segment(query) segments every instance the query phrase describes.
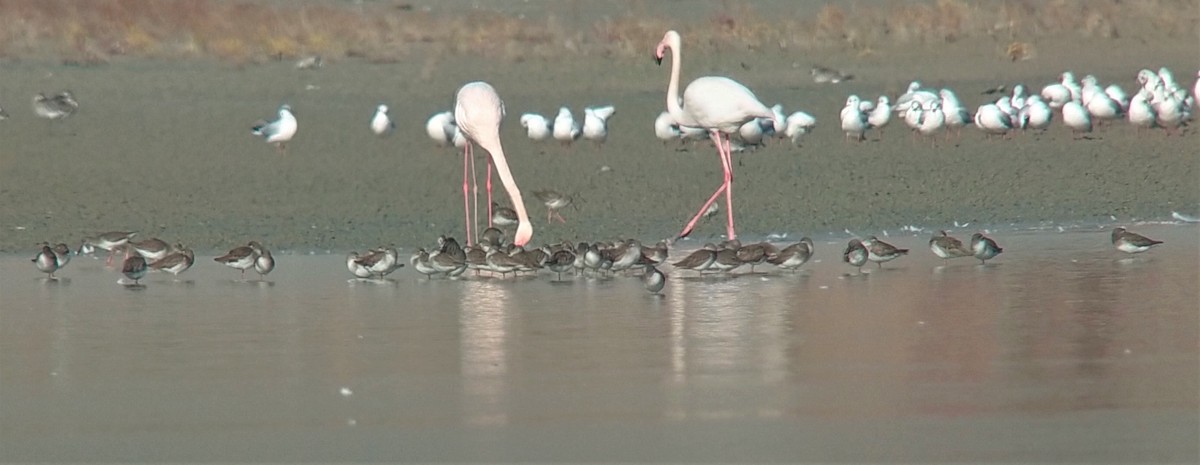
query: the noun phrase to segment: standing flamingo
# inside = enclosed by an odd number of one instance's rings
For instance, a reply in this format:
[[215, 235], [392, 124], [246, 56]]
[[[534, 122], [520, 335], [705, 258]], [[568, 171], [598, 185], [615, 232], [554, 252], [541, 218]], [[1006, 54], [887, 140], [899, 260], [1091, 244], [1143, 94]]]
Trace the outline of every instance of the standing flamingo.
[[680, 238], [688, 236], [698, 221], [721, 193], [725, 192], [727, 209], [727, 239], [736, 239], [732, 203], [732, 172], [730, 135], [738, 131], [742, 125], [756, 118], [766, 118], [774, 121], [774, 113], [756, 98], [748, 88], [730, 78], [709, 76], [697, 78], [686, 87], [681, 100], [679, 93], [679, 77], [681, 64], [680, 37], [676, 31], [672, 30], [667, 32], [656, 48], [655, 57], [660, 66], [668, 48], [672, 53], [671, 74], [667, 92], [667, 111], [680, 126], [702, 128], [708, 131], [718, 151], [724, 174], [723, 183], [679, 234]]
[[489, 222], [491, 217], [491, 169], [494, 164], [499, 177], [506, 190], [517, 213], [519, 223], [513, 241], [516, 246], [523, 246], [531, 239], [533, 232], [519, 189], [507, 165], [499, 135], [499, 128], [505, 112], [503, 103], [494, 88], [485, 82], [478, 81], [469, 83], [460, 88], [456, 95], [455, 118], [457, 125], [468, 141], [464, 149], [464, 175], [463, 186], [465, 214], [467, 229], [467, 245], [472, 244], [470, 209], [468, 194], [468, 162], [471, 157], [472, 145], [477, 144], [490, 154], [487, 184], [489, 215]]

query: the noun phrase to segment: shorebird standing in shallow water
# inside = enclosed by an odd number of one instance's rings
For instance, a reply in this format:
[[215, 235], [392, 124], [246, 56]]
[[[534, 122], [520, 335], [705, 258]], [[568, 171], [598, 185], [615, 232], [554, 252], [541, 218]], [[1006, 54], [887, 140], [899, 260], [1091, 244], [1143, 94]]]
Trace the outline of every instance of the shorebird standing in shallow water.
[[1164, 243], [1161, 241], [1153, 240], [1141, 235], [1128, 231], [1122, 227], [1117, 227], [1112, 231], [1111, 238], [1112, 244], [1120, 251], [1132, 254], [1144, 252], [1157, 245]]
[[717, 250], [715, 245], [710, 243], [705, 245], [700, 249], [693, 252], [678, 262], [672, 263], [675, 268], [687, 269], [696, 271], [702, 274], [712, 266], [716, 259]]
[[665, 286], [666, 281], [666, 277], [662, 272], [652, 265], [646, 264], [644, 270], [642, 280], [644, 288], [651, 293], [657, 295], [662, 291]]
[[909, 249], [901, 249], [880, 240], [875, 236], [871, 236], [861, 243], [867, 247], [869, 261], [877, 263], [878, 267], [882, 269], [882, 263], [893, 260], [907, 254]]
[[140, 285], [140, 279], [144, 277], [148, 270], [147, 264], [145, 258], [140, 255], [135, 254], [125, 259], [123, 263], [122, 270], [123, 275], [134, 281], [134, 286]]
[[971, 240], [971, 249], [974, 257], [981, 260], [981, 264], [986, 264], [986, 261], [999, 255], [1003, 250], [994, 240], [977, 232], [972, 235]]
[[973, 252], [964, 246], [964, 244], [958, 239], [948, 235], [947, 231], [941, 230], [929, 240], [929, 245], [930, 249], [935, 255], [944, 260], [944, 264], [948, 264], [949, 259], [972, 256]]
[[[259, 275], [261, 279], [271, 272], [275, 266], [275, 261], [269, 250], [259, 244], [256, 250], [257, 254], [254, 263], [254, 269]], [[252, 242], [252, 244], [257, 244], [256, 242]]]
[[258, 256], [257, 250], [262, 246], [256, 241], [252, 241], [246, 246], [242, 246], [234, 248], [224, 255], [214, 258], [214, 261], [221, 263], [232, 268], [241, 270], [241, 279], [244, 279], [244, 274], [246, 270], [255, 266]]
[[160, 270], [168, 272], [177, 277], [181, 273], [189, 269], [194, 263], [194, 252], [189, 248], [185, 247], [181, 244], [176, 244], [176, 251], [160, 259], [149, 264], [150, 269]]
[[793, 271], [793, 272], [808, 261], [811, 257], [815, 249], [812, 239], [804, 236], [800, 241], [783, 249], [773, 257], [769, 258], [768, 262], [780, 268]]
[[388, 106], [380, 103], [370, 123], [370, 128], [375, 135], [384, 136], [391, 134], [396, 127], [394, 122], [388, 117]]
[[298, 123], [291, 109], [290, 105], [284, 104], [278, 109], [278, 119], [271, 122], [261, 120], [252, 127], [252, 134], [263, 137], [267, 143], [271, 143], [276, 145], [277, 151], [281, 154], [286, 154], [286, 143], [292, 139], [298, 130]]
[[556, 191], [547, 189], [534, 192], [535, 197], [542, 201], [547, 208], [548, 212], [548, 218], [547, 222], [550, 223], [553, 217], [557, 217], [561, 223], [565, 224], [565, 220], [558, 212], [558, 210], [572, 204], [573, 199], [569, 196]]
[[48, 274], [48, 278], [52, 280], [57, 279], [54, 274], [59, 268], [59, 262], [55, 253], [54, 249], [47, 244], [43, 244], [41, 249], [37, 255], [31, 260], [35, 265], [39, 271]]
[[843, 253], [843, 261], [857, 268], [858, 274], [862, 273], [861, 267], [868, 261], [869, 253], [867, 249], [859, 239], [851, 239]]
[[100, 234], [94, 237], [84, 238], [76, 254], [93, 254], [96, 247], [109, 252], [106, 261], [106, 266], [111, 264], [115, 249], [128, 243], [137, 233], [135, 232], [113, 231]]

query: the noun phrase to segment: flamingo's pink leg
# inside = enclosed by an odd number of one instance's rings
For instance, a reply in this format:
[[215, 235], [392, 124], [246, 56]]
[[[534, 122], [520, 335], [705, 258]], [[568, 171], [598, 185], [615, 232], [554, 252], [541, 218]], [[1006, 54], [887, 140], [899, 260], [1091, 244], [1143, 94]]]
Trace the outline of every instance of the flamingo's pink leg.
[[470, 160], [472, 182], [474, 198], [473, 216], [474, 220], [473, 225], [475, 227], [475, 231], [478, 231], [479, 222], [478, 221], [478, 189], [477, 174], [475, 166], [473, 154]]
[[680, 238], [687, 237], [692, 231], [696, 224], [707, 210], [710, 205], [716, 200], [719, 195], [729, 187], [729, 171], [726, 166], [727, 162], [724, 157], [719, 132], [712, 130], [710, 134], [718, 149], [718, 154], [725, 172], [725, 178], [720, 186], [701, 208], [699, 211], [685, 227], [678, 237]]
[[726, 201], [727, 205], [727, 216], [728, 220], [727, 227], [727, 239], [731, 240], [736, 239], [736, 234], [734, 224], [734, 217], [732, 201], [732, 186], [733, 176], [731, 144], [729, 136], [725, 141], [725, 147], [722, 159], [723, 163]]
[[464, 220], [466, 228], [466, 243], [468, 246], [472, 244], [472, 239], [470, 217], [470, 205], [468, 193], [469, 188], [468, 183], [468, 177], [470, 153], [471, 144], [467, 144], [464, 148], [464, 162], [463, 183], [462, 187], [463, 191], [464, 205]]
[[488, 226], [489, 228], [493, 227], [492, 220], [493, 215], [492, 204], [493, 204], [492, 197], [492, 173], [493, 165], [489, 154], [488, 161], [488, 167], [486, 183], [488, 212]]

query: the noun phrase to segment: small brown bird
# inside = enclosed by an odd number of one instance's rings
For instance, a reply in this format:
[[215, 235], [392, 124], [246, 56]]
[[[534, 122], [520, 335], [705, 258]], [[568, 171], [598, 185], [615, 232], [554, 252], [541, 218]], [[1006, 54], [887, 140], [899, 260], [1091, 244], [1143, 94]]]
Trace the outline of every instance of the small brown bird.
[[803, 237], [800, 241], [783, 249], [773, 257], [768, 259], [768, 262], [780, 268], [793, 271], [793, 272], [808, 261], [815, 250], [812, 240], [807, 237]]
[[982, 264], [986, 264], [986, 261], [999, 255], [1004, 250], [993, 240], [979, 232], [972, 234], [971, 241], [971, 249], [975, 258], [980, 259]]
[[880, 240], [875, 236], [870, 236], [866, 241], [861, 242], [867, 248], [869, 260], [877, 263], [878, 267], [882, 269], [882, 263], [893, 260], [907, 254], [909, 249], [901, 249]]
[[964, 246], [964, 244], [958, 239], [948, 235], [947, 231], [941, 230], [930, 239], [929, 244], [930, 249], [935, 255], [944, 260], [947, 264], [949, 259], [973, 256], [973, 252]]
[[175, 246], [176, 251], [162, 258], [149, 264], [150, 268], [152, 269], [165, 271], [177, 276], [184, 271], [188, 270], [194, 263], [194, 254], [192, 250], [183, 246], [181, 243]]
[[547, 208], [548, 214], [548, 224], [556, 216], [560, 222], [565, 223], [565, 219], [558, 213], [558, 210], [572, 204], [573, 199], [569, 196], [553, 190], [540, 190], [534, 192], [535, 197], [542, 201]]
[[218, 262], [230, 267], [241, 270], [241, 278], [244, 279], [244, 274], [246, 270], [256, 266], [258, 255], [257, 250], [262, 247], [257, 241], [252, 241], [246, 246], [242, 246], [234, 248], [224, 255], [214, 258], [214, 261]]
[[851, 239], [843, 253], [843, 260], [853, 266], [855, 266], [860, 274], [862, 266], [867, 262], [870, 254], [865, 245], [858, 239]]
[[123, 262], [122, 273], [128, 278], [134, 280], [134, 285], [138, 285], [141, 278], [144, 277], [148, 270], [147, 264], [145, 258], [140, 255], [134, 255], [129, 257]]
[[1157, 245], [1164, 243], [1161, 241], [1153, 240], [1141, 235], [1128, 231], [1122, 227], [1117, 227], [1112, 231], [1111, 238], [1112, 244], [1120, 251], [1132, 254], [1144, 252]]
[[662, 272], [652, 265], [646, 264], [642, 278], [644, 288], [652, 294], [659, 294], [665, 286], [666, 281], [666, 277]]

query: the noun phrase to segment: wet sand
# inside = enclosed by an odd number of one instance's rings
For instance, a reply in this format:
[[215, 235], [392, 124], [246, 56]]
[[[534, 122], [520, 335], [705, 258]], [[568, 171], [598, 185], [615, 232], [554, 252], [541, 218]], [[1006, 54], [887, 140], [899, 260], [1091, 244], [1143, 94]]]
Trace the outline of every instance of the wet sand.
[[[493, 82], [507, 103], [508, 117], [502, 133], [512, 168], [536, 224], [535, 242], [631, 236], [647, 240], [672, 237], [719, 184], [721, 168], [710, 146], [666, 147], [653, 137], [651, 123], [663, 106], [669, 68], [655, 66], [648, 55], [658, 37], [647, 42], [645, 59], [564, 56], [516, 63], [464, 57], [430, 58], [417, 53], [398, 64], [374, 64], [334, 59], [326, 68], [305, 73], [284, 62], [239, 69], [213, 62], [117, 60], [105, 66], [82, 68], [32, 61], [6, 62], [0, 69], [0, 101], [14, 117], [0, 123], [0, 250], [24, 253], [43, 240], [76, 244], [83, 236], [109, 230], [134, 230], [207, 251], [226, 249], [254, 238], [281, 249], [346, 251], [386, 243], [418, 245], [441, 233], [462, 235], [461, 156], [432, 146], [422, 129], [428, 115], [450, 108], [456, 88], [476, 78]], [[726, 74], [748, 84], [763, 101], [813, 113], [820, 125], [799, 150], [783, 142], [736, 157], [734, 199], [740, 234], [753, 238], [775, 233], [814, 234], [842, 231], [891, 229], [910, 224], [936, 228], [956, 221], [1004, 227], [1045, 222], [1090, 223], [1168, 218], [1173, 210], [1195, 215], [1200, 209], [1200, 158], [1195, 157], [1196, 133], [1166, 138], [1160, 132], [1139, 136], [1126, 123], [1105, 128], [1078, 142], [1058, 123], [1046, 135], [1020, 134], [1009, 140], [986, 140], [976, 131], [966, 130], [961, 139], [935, 148], [912, 143], [897, 120], [880, 140], [847, 145], [835, 118], [847, 95], [899, 94], [910, 79], [955, 89], [971, 109], [984, 101], [981, 89], [1022, 82], [1036, 90], [1067, 69], [1132, 89], [1137, 68], [1170, 66], [1188, 86], [1198, 65], [1193, 43], [1127, 39], [1093, 42], [1073, 35], [1043, 40], [1036, 60], [1012, 63], [1000, 59], [991, 39], [970, 39], [951, 44], [899, 46], [862, 57], [831, 49], [688, 54], [685, 44], [684, 80], [711, 73]], [[572, 148], [527, 141], [517, 120], [522, 112], [554, 113], [561, 104], [575, 109], [604, 102], [616, 105], [608, 144], [599, 150], [583, 142]], [[248, 131], [254, 120], [273, 116], [280, 103], [291, 103], [300, 121], [300, 132], [283, 157]], [[28, 107], [29, 95], [71, 88], [83, 106], [77, 115], [54, 126], [34, 117]], [[578, 208], [566, 210], [567, 224], [545, 225], [531, 191], [548, 187], [575, 195]], [[374, 138], [366, 127], [375, 105], [389, 103], [400, 130], [388, 139]], [[814, 62], [853, 71], [859, 79], [837, 86], [812, 84], [806, 72]], [[714, 221], [695, 232], [698, 240], [722, 235], [724, 227]]]
[[964, 259], [945, 266], [924, 248], [926, 236], [893, 236], [890, 241], [914, 253], [857, 277], [837, 257], [845, 238], [818, 238], [816, 258], [800, 272], [697, 278], [676, 270], [661, 298], [646, 295], [637, 279], [499, 279], [425, 280], [406, 268], [384, 283], [349, 281], [339, 255], [278, 255], [279, 267], [265, 282], [236, 282], [237, 272], [204, 258], [178, 282], [152, 274], [142, 290], [125, 289], [100, 259], [76, 258], [54, 283], [39, 279], [24, 255], [0, 257], [0, 380], [2, 461], [382, 461], [990, 462], [1195, 462], [1197, 458], [1200, 329], [1197, 226], [1140, 226], [1136, 229], [1168, 244], [1132, 257], [1110, 249], [1106, 231], [996, 233], [1005, 253], [984, 267]]

